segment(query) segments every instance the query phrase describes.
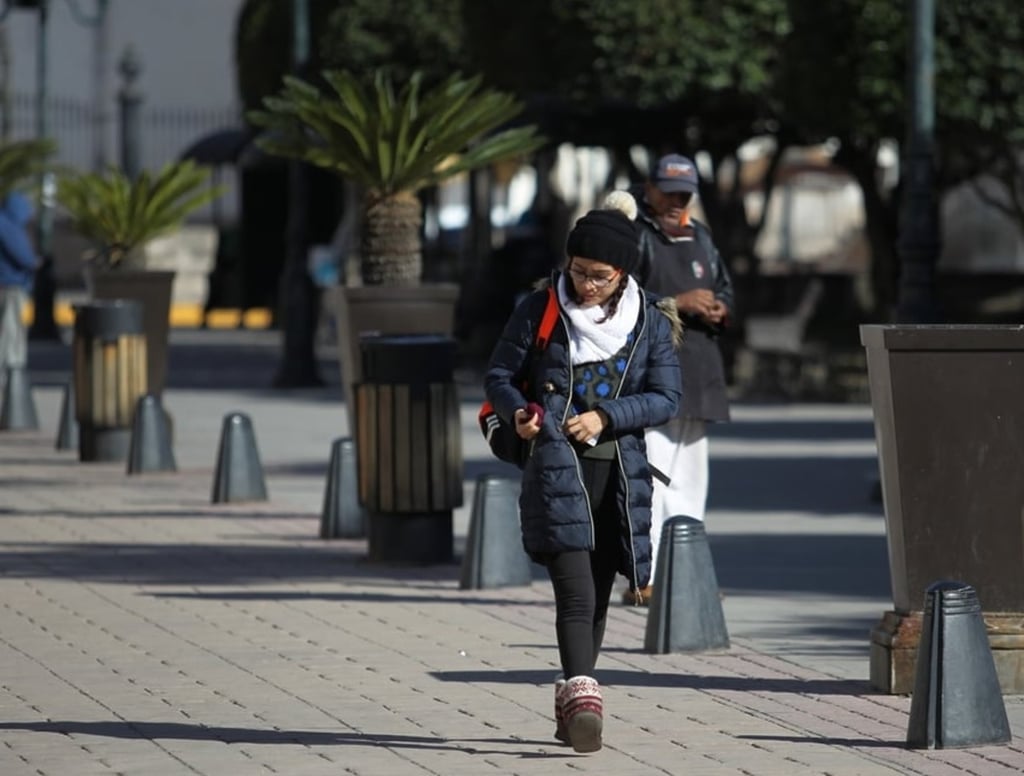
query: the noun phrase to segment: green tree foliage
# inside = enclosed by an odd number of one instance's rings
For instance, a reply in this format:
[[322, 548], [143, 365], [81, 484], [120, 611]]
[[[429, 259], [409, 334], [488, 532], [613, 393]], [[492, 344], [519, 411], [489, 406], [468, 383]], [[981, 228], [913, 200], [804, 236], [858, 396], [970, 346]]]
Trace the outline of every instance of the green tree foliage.
[[[260, 106], [264, 97], [280, 89], [284, 75], [293, 72], [293, 49], [294, 27], [293, 0], [246, 0], [239, 13], [235, 30], [234, 53], [238, 91], [243, 105], [246, 109], [254, 109]], [[311, 45], [310, 58], [307, 69], [311, 72], [318, 72], [322, 66], [320, 39], [327, 27], [327, 19], [337, 4], [336, 0], [308, 0]]]
[[1024, 18], [1020, 4], [1011, 0], [973, 0], [969, 2], [937, 3], [936, 95], [940, 185], [952, 185], [974, 177], [983, 169], [1003, 183], [1005, 195], [993, 197], [980, 187], [976, 189], [983, 199], [1015, 220], [1024, 231], [1024, 66]]
[[[836, 160], [857, 179], [863, 190], [872, 250], [876, 306], [881, 311], [895, 304], [899, 190], [880, 190], [877, 163], [878, 146], [888, 137], [904, 143], [908, 121], [907, 86], [911, 4], [874, 0], [788, 0], [792, 32], [785, 41], [782, 66], [774, 87], [782, 121], [796, 132], [803, 143], [835, 138], [840, 142]], [[941, 190], [989, 171], [1002, 181], [1008, 196], [998, 198], [979, 192], [1024, 227], [1024, 193], [1020, 155], [1024, 147], [1024, 25], [1017, 0], [936, 1], [935, 60], [935, 159], [937, 184]]]
[[[471, 57], [491, 83], [533, 99], [534, 113], [527, 113], [555, 140], [614, 147], [621, 161], [630, 145], [644, 145], [657, 153], [668, 150], [709, 152], [714, 169], [751, 136], [772, 130], [778, 121], [772, 86], [779, 64], [781, 43], [790, 28], [785, 0], [735, 0], [726, 4], [712, 0], [606, 0], [598, 4], [581, 0], [522, 0], [514, 4], [466, 3], [467, 41]], [[724, 200], [719, 189], [709, 184], [701, 191], [707, 212], [728, 255], [750, 254], [757, 230], [747, 225], [736, 185]]]
[[418, 71], [427, 85], [440, 82], [453, 72], [468, 69], [463, 43], [462, 0], [348, 0], [337, 4], [327, 21], [320, 43], [325, 69], [347, 69], [369, 81], [374, 72], [386, 70], [396, 83], [408, 81]]
[[771, 80], [777, 44], [786, 31], [785, 3], [780, 0], [736, 0], [727, 4], [710, 0], [651, 0], [647, 2], [567, 0], [555, 3], [538, 0], [522, 0], [514, 4], [466, 3], [467, 43], [473, 58], [491, 82], [522, 94], [544, 93], [575, 101], [625, 102], [640, 108], [657, 107], [714, 92], [732, 92], [754, 98], [763, 93]]
[[[467, 69], [463, 41], [462, 0], [345, 0], [308, 0], [311, 50], [308, 64], [303, 75], [312, 79], [324, 69], [345, 69], [355, 73], [368, 84], [377, 70], [388, 69], [397, 82], [407, 80], [414, 70], [422, 71], [426, 84], [436, 83], [455, 71]], [[264, 98], [280, 90], [284, 76], [293, 72], [293, 0], [247, 0], [239, 13], [235, 39], [235, 57], [238, 86], [243, 105], [247, 110], [258, 109]]]

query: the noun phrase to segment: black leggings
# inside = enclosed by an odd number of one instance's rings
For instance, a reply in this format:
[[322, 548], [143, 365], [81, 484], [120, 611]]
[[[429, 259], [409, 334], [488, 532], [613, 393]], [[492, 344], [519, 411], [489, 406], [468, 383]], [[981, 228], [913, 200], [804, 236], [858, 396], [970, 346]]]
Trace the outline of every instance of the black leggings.
[[580, 550], [553, 554], [547, 560], [546, 565], [553, 587], [556, 605], [556, 633], [563, 674], [566, 679], [580, 675], [592, 675], [603, 639], [610, 597], [618, 566], [621, 537], [616, 502], [616, 479], [611, 475], [616, 461], [581, 459], [584, 480], [590, 500], [595, 526], [595, 547], [593, 551]]

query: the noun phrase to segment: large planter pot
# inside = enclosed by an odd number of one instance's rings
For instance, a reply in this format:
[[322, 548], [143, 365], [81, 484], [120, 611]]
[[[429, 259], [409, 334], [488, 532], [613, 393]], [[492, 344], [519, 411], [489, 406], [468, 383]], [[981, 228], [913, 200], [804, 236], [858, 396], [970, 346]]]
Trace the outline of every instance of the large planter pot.
[[117, 269], [109, 270], [92, 269], [86, 276], [87, 289], [96, 300], [128, 299], [140, 301], [143, 307], [143, 326], [146, 339], [147, 355], [147, 383], [149, 392], [158, 395], [162, 394], [166, 382], [168, 343], [170, 327], [170, 309], [175, 271]]
[[883, 326], [865, 325], [859, 330], [866, 354], [884, 503], [894, 610], [885, 613], [871, 636], [871, 684], [878, 690], [900, 694], [912, 692], [926, 588], [939, 580], [959, 580], [977, 589], [1003, 693], [1024, 693], [1024, 476], [1024, 326]]
[[351, 433], [356, 429], [354, 402], [354, 386], [364, 381], [359, 345], [360, 337], [373, 333], [388, 335], [417, 334], [438, 334], [451, 336], [454, 330], [455, 308], [460, 288], [455, 284], [424, 284], [413, 286], [336, 286], [326, 290], [325, 299], [335, 317], [343, 399], [346, 405]]

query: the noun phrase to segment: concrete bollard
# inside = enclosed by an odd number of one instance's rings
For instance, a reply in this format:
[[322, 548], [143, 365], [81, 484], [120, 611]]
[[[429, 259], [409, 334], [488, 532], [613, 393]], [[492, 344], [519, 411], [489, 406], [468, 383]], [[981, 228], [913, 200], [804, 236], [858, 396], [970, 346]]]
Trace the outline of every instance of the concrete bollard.
[[520, 487], [519, 481], [492, 475], [481, 475], [476, 482], [471, 518], [461, 570], [460, 589], [480, 589], [507, 586], [529, 585], [532, 580], [531, 560], [523, 548], [518, 513], [518, 498]]
[[176, 471], [176, 464], [171, 442], [169, 423], [158, 396], [146, 393], [137, 400], [133, 419], [127, 466], [127, 474]]
[[729, 641], [715, 572], [703, 522], [687, 516], [676, 516], [663, 523], [652, 598], [650, 602], [646, 624], [644, 650], [650, 653], [686, 652], [727, 649]]
[[68, 380], [63, 393], [58, 430], [54, 446], [58, 450], [73, 450], [77, 452], [79, 445], [79, 427], [75, 412], [75, 404], [76, 400], [73, 380]]
[[366, 512], [360, 504], [358, 498], [357, 464], [355, 446], [352, 438], [340, 438], [333, 441], [332, 445], [320, 525], [319, 537], [324, 539], [339, 538], [360, 538], [366, 536]]
[[6, 380], [3, 393], [3, 405], [0, 411], [0, 430], [35, 430], [39, 429], [38, 417], [33, 397], [30, 379], [27, 369], [23, 367], [7, 367], [6, 372]]
[[227, 413], [223, 421], [212, 495], [212, 503], [267, 500], [267, 493], [254, 432], [250, 418], [245, 413]]
[[907, 747], [926, 749], [958, 748], [1009, 743], [1012, 737], [979, 600], [974, 587], [957, 581], [939, 581], [927, 589], [921, 635], [917, 653], [915, 680], [907, 736]]

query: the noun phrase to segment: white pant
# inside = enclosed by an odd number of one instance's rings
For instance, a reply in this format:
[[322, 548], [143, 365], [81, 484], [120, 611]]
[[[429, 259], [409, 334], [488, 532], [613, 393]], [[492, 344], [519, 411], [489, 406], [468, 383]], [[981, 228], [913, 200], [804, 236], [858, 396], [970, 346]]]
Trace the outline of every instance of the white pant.
[[0, 397], [4, 388], [7, 368], [25, 367], [27, 363], [27, 332], [22, 319], [27, 293], [18, 287], [0, 287]]
[[708, 471], [708, 445], [705, 420], [677, 417], [660, 426], [645, 431], [648, 462], [670, 480], [667, 486], [657, 475], [653, 477], [651, 540], [653, 553], [651, 579], [653, 583], [663, 524], [667, 518], [683, 515], [704, 521], [709, 478]]

